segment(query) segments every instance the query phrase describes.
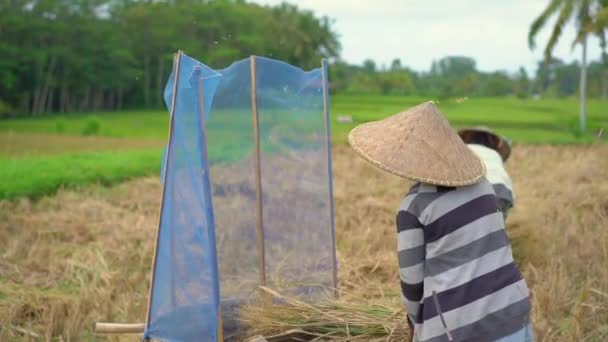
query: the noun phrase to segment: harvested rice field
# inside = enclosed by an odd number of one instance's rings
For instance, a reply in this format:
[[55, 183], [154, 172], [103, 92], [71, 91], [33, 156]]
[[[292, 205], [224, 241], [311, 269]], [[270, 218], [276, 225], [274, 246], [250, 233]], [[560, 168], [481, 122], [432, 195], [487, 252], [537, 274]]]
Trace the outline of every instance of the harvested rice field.
[[[33, 202], [27, 199], [0, 202], [0, 341], [101, 341], [105, 340], [138, 341], [139, 337], [109, 337], [93, 335], [94, 322], [142, 322], [145, 316], [148, 292], [148, 282], [159, 203], [160, 186], [158, 176], [133, 180], [113, 187], [89, 186], [76, 191], [65, 190]], [[607, 341], [608, 334], [608, 144], [581, 146], [516, 146], [507, 166], [514, 181], [516, 204], [507, 224], [517, 259], [531, 288], [533, 307], [533, 324], [538, 341]], [[345, 146], [334, 149], [336, 224], [341, 302], [308, 307], [293, 301], [271, 311], [253, 307], [246, 310], [243, 319], [252, 324], [252, 333], [270, 334], [314, 324], [326, 330], [327, 337], [351, 334], [350, 340], [387, 340], [400, 341], [408, 334], [399, 294], [394, 219], [395, 208], [408, 187], [407, 182], [379, 171], [368, 165]]]

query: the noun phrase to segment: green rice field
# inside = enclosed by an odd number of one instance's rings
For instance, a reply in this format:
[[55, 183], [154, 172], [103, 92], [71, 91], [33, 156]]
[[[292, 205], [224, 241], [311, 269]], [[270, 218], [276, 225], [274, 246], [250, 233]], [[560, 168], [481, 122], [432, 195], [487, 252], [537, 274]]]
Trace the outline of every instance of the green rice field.
[[[111, 184], [135, 177], [158, 173], [160, 169], [162, 150], [167, 141], [169, 116], [165, 111], [125, 111], [109, 113], [73, 113], [32, 118], [4, 120], [0, 121], [0, 199], [13, 199], [25, 196], [35, 198], [52, 193], [62, 187], [76, 187], [91, 183]], [[583, 135], [578, 128], [578, 101], [574, 99], [521, 100], [513, 98], [473, 98], [437, 102], [454, 127], [486, 125], [510, 138], [517, 144], [571, 144], [590, 143], [603, 140], [604, 131], [608, 126], [608, 101], [591, 100], [588, 105], [588, 130]], [[345, 144], [348, 131], [357, 124], [382, 118], [431, 99], [413, 97], [336, 95], [331, 98], [331, 115], [332, 141], [334, 145]], [[251, 132], [232, 132], [227, 128], [212, 130], [208, 138], [210, 145], [210, 158], [229, 158], [245, 145], [251, 144]], [[246, 115], [239, 115], [240, 119], [247, 121], [238, 123], [242, 131], [247, 131], [251, 124]], [[336, 120], [340, 116], [352, 117], [352, 123], [340, 123]], [[316, 118], [312, 125], [320, 128], [322, 118]], [[211, 146], [214, 141], [229, 141], [221, 146]], [[262, 139], [268, 138], [264, 128], [262, 122]], [[215, 120], [221, 120], [211, 117], [209, 124], [214, 125]], [[262, 148], [271, 148], [262, 141]], [[224, 127], [232, 127], [235, 123], [230, 123]]]

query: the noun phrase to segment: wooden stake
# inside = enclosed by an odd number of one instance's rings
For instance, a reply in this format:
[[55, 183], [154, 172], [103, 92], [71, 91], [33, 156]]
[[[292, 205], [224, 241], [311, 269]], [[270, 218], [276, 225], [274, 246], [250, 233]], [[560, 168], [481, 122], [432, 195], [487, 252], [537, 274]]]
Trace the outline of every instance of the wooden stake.
[[178, 51], [174, 59], [174, 80], [170, 115], [170, 119], [167, 150], [165, 161], [163, 167], [163, 177], [161, 187], [160, 209], [158, 217], [158, 226], [156, 232], [154, 252], [150, 285], [149, 292], [149, 300], [147, 310], [145, 328], [149, 327], [152, 301], [152, 293], [155, 281], [156, 272], [155, 271], [158, 255], [158, 246], [163, 212], [163, 208], [166, 191], [165, 185], [167, 178], [167, 166], [170, 159], [172, 135], [174, 124], [174, 115], [176, 107], [176, 103], [178, 90], [181, 61], [182, 51]]
[[323, 106], [325, 121], [326, 145], [328, 164], [328, 170], [329, 190], [328, 195], [331, 226], [332, 251], [333, 271], [333, 278], [334, 294], [337, 298], [339, 294], [338, 287], [338, 281], [337, 264], [335, 231], [334, 212], [333, 189], [332, 157], [331, 150], [331, 136], [328, 92], [327, 85], [329, 84], [327, 72], [327, 60], [323, 58], [321, 62], [322, 70], [323, 94]]
[[253, 118], [254, 142], [255, 153], [254, 162], [256, 189], [257, 234], [258, 236], [258, 264], [260, 275], [260, 285], [265, 286], [266, 284], [265, 261], [265, 245], [263, 223], [262, 187], [261, 180], [260, 142], [259, 133], [259, 115], [257, 105], [257, 91], [256, 68], [256, 57], [251, 55], [250, 60], [251, 84], [251, 102]]
[[[206, 117], [204, 95], [204, 89], [203, 76], [201, 71], [201, 75], [198, 81], [198, 90], [199, 106], [201, 118], [201, 129], [203, 133], [202, 136], [203, 165], [208, 165], [206, 133]], [[216, 296], [220, 304], [218, 307], [218, 311], [217, 341], [220, 342], [224, 341], [223, 332], [223, 323], [221, 309], [221, 301], [219, 289], [214, 290]], [[213, 254], [217, 256], [215, 245], [216, 241], [214, 232], [210, 232], [208, 237], [213, 250]], [[212, 277], [216, 279], [219, 283], [219, 275], [216, 268], [213, 272]], [[205, 192], [206, 200], [211, 200], [211, 197], [209, 193]], [[208, 177], [210, 177], [208, 168], [204, 170]], [[214, 221], [211, 226], [215, 229]], [[210, 184], [205, 184], [205, 186], [210, 187]], [[217, 257], [215, 262], [217, 266]]]
[[129, 324], [119, 323], [96, 323], [94, 330], [95, 333], [100, 334], [139, 334], [143, 333], [146, 325], [145, 323], [133, 323]]

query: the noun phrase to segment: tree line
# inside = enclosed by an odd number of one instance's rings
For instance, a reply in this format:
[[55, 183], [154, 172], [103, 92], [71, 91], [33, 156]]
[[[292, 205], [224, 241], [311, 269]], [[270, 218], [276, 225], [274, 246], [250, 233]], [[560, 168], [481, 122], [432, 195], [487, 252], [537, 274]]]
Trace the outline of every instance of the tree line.
[[[523, 68], [517, 73], [478, 71], [472, 57], [450, 56], [433, 62], [429, 71], [419, 72], [404, 67], [398, 58], [388, 67], [378, 67], [371, 59], [360, 65], [350, 65], [340, 59], [340, 42], [329, 18], [316, 16], [313, 12], [300, 9], [294, 5], [263, 6], [238, 0], [0, 0], [0, 116], [29, 115], [34, 116], [52, 112], [74, 112], [139, 108], [159, 108], [163, 106], [162, 91], [171, 69], [173, 53], [179, 49], [217, 69], [253, 54], [279, 59], [306, 69], [317, 67], [321, 58], [329, 58], [332, 93], [421, 95], [441, 98], [468, 96], [497, 96], [514, 95], [525, 97], [535, 94], [547, 96], [573, 96], [579, 89], [575, 75], [578, 65], [564, 63], [556, 59], [540, 63], [536, 75], [528, 75]], [[606, 97], [608, 90], [608, 57], [601, 62], [591, 63], [589, 69], [589, 96]]]
[[162, 107], [162, 91], [171, 69], [173, 53], [180, 49], [213, 67], [220, 68], [252, 54], [267, 56], [307, 68], [319, 65], [321, 57], [337, 57], [340, 49], [339, 41], [327, 17], [320, 17], [289, 4], [267, 7], [238, 0], [209, 1], [203, 0], [139, 1], [135, 0], [1, 0], [0, 6], [0, 112], [38, 115], [48, 112], [63, 112], [101, 110], [119, 110], [125, 108]]
[[[464, 56], [448, 56], [432, 62], [429, 71], [419, 72], [403, 66], [401, 59], [394, 59], [390, 65], [379, 67], [371, 60], [366, 60], [362, 66], [350, 65], [341, 61], [331, 64], [330, 75], [332, 82], [332, 91], [339, 93], [401, 95], [415, 95], [442, 98], [476, 96], [516, 96], [520, 98], [527, 98], [532, 96], [551, 97], [570, 97], [578, 94], [580, 66], [577, 62], [566, 63], [556, 58], [546, 61], [539, 61], [535, 74], [531, 75], [521, 66], [517, 72], [496, 71], [492, 72], [477, 71], [475, 59]], [[608, 99], [608, 63], [597, 61], [589, 64], [588, 96]]]

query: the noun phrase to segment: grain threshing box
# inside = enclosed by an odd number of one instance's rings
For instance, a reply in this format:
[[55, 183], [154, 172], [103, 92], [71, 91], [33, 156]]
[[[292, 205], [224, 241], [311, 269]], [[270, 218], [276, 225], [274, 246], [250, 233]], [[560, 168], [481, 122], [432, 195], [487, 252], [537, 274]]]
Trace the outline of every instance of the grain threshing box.
[[237, 333], [239, 326], [235, 318], [241, 304], [255, 297], [261, 285], [312, 301], [328, 289], [336, 289], [336, 265], [329, 124], [327, 67], [324, 61], [320, 68], [307, 72], [283, 62], [255, 56], [236, 62], [223, 70], [214, 70], [180, 52], [175, 57], [173, 72], [165, 89], [165, 100], [171, 114], [169, 140], [163, 163], [161, 212], [153, 267], [149, 309], [144, 327], [144, 338], [167, 341], [217, 341]]

